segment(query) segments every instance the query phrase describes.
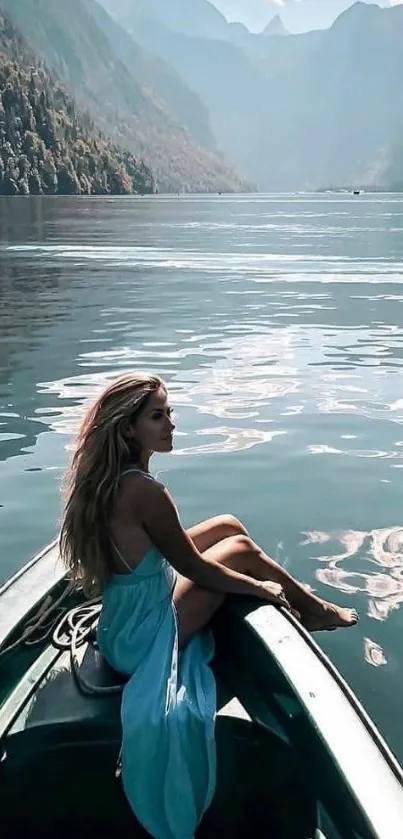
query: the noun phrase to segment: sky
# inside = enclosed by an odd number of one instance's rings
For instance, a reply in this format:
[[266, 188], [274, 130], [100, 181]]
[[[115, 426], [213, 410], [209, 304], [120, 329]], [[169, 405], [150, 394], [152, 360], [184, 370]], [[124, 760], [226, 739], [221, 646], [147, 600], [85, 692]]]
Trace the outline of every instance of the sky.
[[[336, 18], [344, 9], [353, 4], [353, 0], [210, 0], [230, 21], [240, 21], [244, 23], [253, 31], [261, 31], [275, 14], [279, 13], [287, 29], [291, 32], [299, 32], [317, 28], [325, 28], [331, 25]], [[403, 0], [376, 0], [378, 6], [388, 6], [403, 2]], [[374, 2], [374, 0], [365, 0], [365, 2]]]

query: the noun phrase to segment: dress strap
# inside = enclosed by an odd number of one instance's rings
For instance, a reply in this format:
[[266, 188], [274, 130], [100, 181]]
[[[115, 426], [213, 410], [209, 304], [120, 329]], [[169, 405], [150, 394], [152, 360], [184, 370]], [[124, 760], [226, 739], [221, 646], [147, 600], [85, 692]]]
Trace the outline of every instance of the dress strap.
[[110, 541], [117, 555], [121, 561], [124, 566], [132, 573], [133, 569], [125, 559], [122, 554], [118, 547], [110, 535]]

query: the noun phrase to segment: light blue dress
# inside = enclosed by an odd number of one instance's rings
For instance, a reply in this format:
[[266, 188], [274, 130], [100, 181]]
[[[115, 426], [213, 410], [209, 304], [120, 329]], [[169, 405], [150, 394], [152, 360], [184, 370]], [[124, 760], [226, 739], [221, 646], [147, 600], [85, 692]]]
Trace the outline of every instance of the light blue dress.
[[103, 595], [103, 604], [98, 629], [99, 648], [113, 669], [130, 676], [123, 692], [121, 713], [123, 734], [122, 751], [122, 778], [126, 796], [138, 820], [155, 839], [192, 839], [203, 814], [211, 803], [216, 783], [216, 757], [214, 731], [216, 704], [215, 680], [209, 665], [213, 655], [213, 640], [210, 632], [206, 630], [193, 636], [183, 651], [179, 651], [177, 625], [173, 596], [176, 572], [156, 547], [151, 547], [133, 571], [114, 545], [122, 561], [130, 570], [129, 574], [113, 576]]

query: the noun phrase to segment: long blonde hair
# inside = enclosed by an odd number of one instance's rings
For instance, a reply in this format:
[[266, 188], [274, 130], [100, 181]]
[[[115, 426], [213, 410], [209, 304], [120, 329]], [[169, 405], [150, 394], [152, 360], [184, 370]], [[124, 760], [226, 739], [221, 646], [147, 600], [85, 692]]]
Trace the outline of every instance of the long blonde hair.
[[100, 593], [110, 577], [110, 545], [109, 522], [114, 502], [118, 494], [120, 474], [125, 465], [131, 462], [138, 462], [140, 451], [135, 442], [125, 438], [124, 431], [145, 406], [151, 394], [164, 386], [160, 377], [134, 373], [121, 376], [107, 387], [87, 412], [78, 431], [71, 464], [66, 474], [66, 500], [60, 535], [60, 553], [73, 582], [81, 586], [88, 595]]

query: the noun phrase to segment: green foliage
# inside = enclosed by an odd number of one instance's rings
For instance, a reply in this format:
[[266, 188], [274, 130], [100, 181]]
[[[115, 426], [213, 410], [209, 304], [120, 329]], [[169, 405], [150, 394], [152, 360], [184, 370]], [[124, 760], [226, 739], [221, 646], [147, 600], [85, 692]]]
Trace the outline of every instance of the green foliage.
[[49, 74], [45, 66], [37, 62], [7, 19], [0, 12], [0, 195], [59, 194], [77, 195], [84, 194], [129, 194], [135, 192], [148, 193], [154, 191], [154, 182], [150, 170], [130, 152], [108, 142], [94, 126], [87, 114], [80, 113], [59, 82]]
[[129, 34], [110, 18], [95, 0], [0, 0], [0, 5], [29, 42], [32, 47], [73, 93], [77, 101], [89, 110], [97, 125], [117, 145], [126, 147], [150, 166], [161, 192], [190, 192], [242, 191], [250, 188], [215, 150], [206, 107], [194, 91], [188, 87], [186, 74], [182, 77], [160, 59], [141, 49]]

